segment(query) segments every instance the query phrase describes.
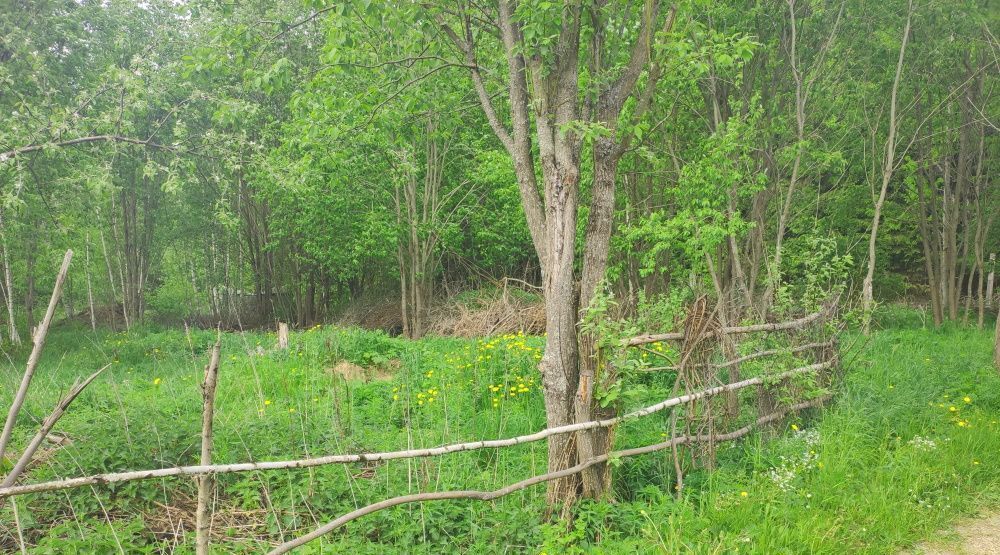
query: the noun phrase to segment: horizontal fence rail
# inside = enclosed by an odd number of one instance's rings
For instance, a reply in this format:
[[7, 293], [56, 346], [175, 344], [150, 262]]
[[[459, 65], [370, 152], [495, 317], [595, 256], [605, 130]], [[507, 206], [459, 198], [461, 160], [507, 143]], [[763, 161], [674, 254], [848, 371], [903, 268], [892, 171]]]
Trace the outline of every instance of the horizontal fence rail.
[[93, 485], [186, 475], [216, 474], [315, 467], [325, 465], [383, 461], [397, 459], [431, 457], [466, 451], [513, 446], [539, 441], [555, 435], [614, 426], [623, 421], [637, 418], [700, 399], [765, 383], [769, 380], [779, 380], [800, 374], [814, 372], [830, 368], [835, 364], [836, 358], [796, 368], [775, 375], [750, 378], [737, 382], [705, 389], [700, 391], [668, 399], [614, 418], [584, 422], [545, 429], [532, 434], [503, 439], [478, 441], [452, 444], [436, 447], [375, 453], [331, 455], [320, 457], [292, 460], [185, 466], [146, 470], [112, 473], [0, 488], [0, 498]]
[[[743, 334], [769, 331], [784, 331], [802, 328], [818, 320], [829, 313], [830, 309], [825, 309], [797, 319], [783, 322], [758, 324], [745, 326], [729, 326], [723, 327], [718, 330], [710, 330], [705, 333], [705, 337], [724, 335]], [[638, 346], [651, 343], [666, 341], [676, 341], [685, 339], [685, 332], [670, 332], [658, 334], [646, 334], [629, 338], [622, 343], [626, 346]]]
[[[8, 498], [22, 495], [141, 480], [193, 475], [199, 481], [197, 552], [207, 555], [209, 548], [210, 499], [212, 478], [219, 474], [279, 470], [441, 456], [455, 453], [528, 444], [555, 436], [610, 428], [624, 422], [684, 405], [697, 413], [698, 400], [707, 399], [710, 420], [712, 414], [712, 398], [726, 393], [730, 404], [736, 402], [735, 392], [750, 387], [780, 384], [795, 376], [818, 373], [839, 366], [836, 338], [763, 350], [738, 357], [726, 336], [764, 332], [803, 330], [813, 324], [823, 325], [835, 309], [836, 300], [819, 311], [790, 321], [742, 326], [718, 326], [713, 329], [642, 335], [622, 340], [619, 346], [653, 352], [644, 345], [667, 341], [680, 341], [686, 354], [678, 364], [643, 369], [647, 371], [675, 370], [677, 374], [673, 396], [657, 403], [613, 417], [546, 428], [534, 433], [514, 437], [447, 444], [433, 447], [372, 453], [340, 454], [289, 460], [211, 464], [212, 407], [214, 403], [213, 371], [217, 371], [219, 339], [214, 347], [212, 361], [206, 369], [202, 439], [202, 464], [100, 474], [17, 485], [41, 440], [51, 429], [76, 395], [99, 375], [99, 371], [74, 387], [47, 419], [11, 472], [0, 483], [0, 508]], [[400, 505], [429, 501], [464, 499], [488, 501], [540, 484], [582, 473], [588, 469], [615, 459], [672, 449], [679, 490], [681, 473], [678, 461], [677, 446], [707, 444], [709, 454], [714, 453], [714, 445], [746, 436], [756, 428], [781, 419], [793, 412], [823, 405], [832, 396], [819, 390], [820, 395], [781, 408], [768, 393], [768, 401], [759, 406], [759, 416], [748, 424], [730, 432], [716, 433], [710, 421], [707, 428], [695, 429], [689, 427], [679, 436], [676, 429], [677, 410], [673, 411], [671, 437], [661, 443], [608, 452], [587, 458], [570, 467], [533, 476], [493, 491], [464, 490], [417, 493], [389, 498], [348, 512], [309, 533], [274, 547], [270, 554], [277, 555], [291, 551], [366, 515]], [[801, 353], [813, 351], [816, 362], [779, 372], [739, 380], [739, 365], [744, 362], [776, 355]], [[726, 345], [726, 361], [715, 363], [704, 357], [709, 351], [701, 350], [694, 360], [690, 359], [690, 345], [711, 337]], [[708, 369], [709, 374], [728, 368], [728, 383], [709, 387], [698, 375], [689, 373], [696, 368]], [[678, 385], [693, 377], [690, 392], [678, 396]], [[5, 421], [5, 428], [11, 427], [17, 411]], [[30, 362], [24, 379], [29, 381], [33, 368]], [[53, 303], [60, 293], [58, 286], [53, 295]]]
[[345, 514], [312, 532], [280, 545], [267, 555], [281, 555], [323, 536], [352, 521], [367, 515], [396, 506], [411, 503], [441, 500], [469, 499], [487, 501], [499, 498], [535, 485], [577, 474], [595, 465], [617, 458], [625, 458], [659, 451], [686, 444], [709, 441], [720, 442], [731, 441], [746, 436], [759, 426], [781, 419], [792, 412], [820, 406], [831, 397], [827, 395], [781, 409], [759, 418], [752, 423], [728, 433], [709, 435], [679, 436], [660, 443], [612, 452], [593, 457], [572, 467], [558, 471], [534, 476], [493, 491], [480, 491], [470, 490], [431, 492], [399, 496], [375, 503]]

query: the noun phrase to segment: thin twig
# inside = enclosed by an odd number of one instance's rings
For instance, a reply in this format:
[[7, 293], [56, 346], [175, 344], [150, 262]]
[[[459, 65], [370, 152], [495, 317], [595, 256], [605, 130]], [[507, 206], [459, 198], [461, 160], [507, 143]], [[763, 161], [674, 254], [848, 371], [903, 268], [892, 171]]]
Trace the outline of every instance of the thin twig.
[[19, 549], [22, 555], [28, 555], [25, 544], [22, 527], [20, 521], [18, 508], [15, 500], [12, 499], [13, 516], [17, 533]]

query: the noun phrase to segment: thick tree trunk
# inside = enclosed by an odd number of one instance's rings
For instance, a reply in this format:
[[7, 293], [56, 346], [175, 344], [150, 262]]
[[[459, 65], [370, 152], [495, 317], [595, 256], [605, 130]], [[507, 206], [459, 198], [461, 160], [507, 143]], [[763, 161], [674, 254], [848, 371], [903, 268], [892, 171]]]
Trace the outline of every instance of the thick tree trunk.
[[[604, 278], [608, 259], [613, 219], [617, 167], [618, 163], [617, 146], [611, 139], [597, 139], [594, 148], [594, 185], [592, 193], [591, 210], [588, 221], [580, 290], [580, 313], [578, 318], [582, 321]], [[591, 421], [596, 417], [607, 418], [614, 415], [613, 407], [602, 408], [595, 402], [594, 393], [598, 382], [609, 382], [613, 377], [600, 374], [604, 372], [614, 372], [613, 368], [602, 366], [593, 335], [581, 332], [578, 337], [579, 376], [574, 404], [574, 415], [577, 422]], [[601, 428], [577, 434], [577, 451], [579, 460], [585, 460], [607, 452], [611, 447], [611, 429]], [[582, 474], [583, 492], [586, 497], [599, 498], [607, 495], [611, 482], [610, 467], [604, 463], [590, 467]]]
[[[439, 18], [442, 29], [464, 55], [477, 96], [492, 129], [513, 159], [527, 222], [542, 273], [546, 312], [546, 346], [540, 363], [548, 426], [557, 426], [592, 415], [593, 390], [597, 366], [593, 351], [593, 339], [578, 337], [579, 310], [587, 306], [605, 272], [610, 225], [614, 204], [614, 174], [622, 145], [612, 141], [613, 157], [595, 157], [595, 202], [591, 207], [581, 284], [586, 293], [576, 290], [574, 264], [582, 140], [571, 128], [580, 121], [591, 121], [591, 112], [613, 135], [618, 117], [649, 62], [660, 1], [646, 2], [640, 32], [627, 65], [594, 96], [586, 93], [583, 107], [580, 87], [581, 19], [585, 13], [580, 3], [568, 3], [563, 7], [561, 27], [554, 43], [551, 61], [527, 52], [513, 1], [500, 0], [498, 8], [500, 37], [507, 63], [511, 130], [499, 117], [476, 60], [475, 32], [468, 17], [461, 22], [461, 35]], [[581, 456], [574, 442], [582, 446], [584, 455], [597, 450], [592, 435], [549, 438], [548, 470], [557, 471], [572, 466]], [[594, 20], [590, 64], [592, 75], [603, 75], [603, 16], [600, 9], [585, 12]], [[548, 483], [548, 501], [553, 504], [575, 500], [580, 482], [576, 475]], [[647, 109], [660, 70], [654, 63], [648, 71], [647, 94], [639, 99], [635, 112], [640, 114]], [[587, 474], [588, 494], [597, 495], [604, 490], [601, 469]], [[535, 174], [534, 145], [537, 149], [544, 185], [540, 199]], [[672, 12], [663, 31], [668, 31], [674, 17]]]
[[[548, 428], [564, 425], [574, 422], [574, 395], [578, 386], [578, 361], [577, 312], [578, 298], [575, 286], [574, 263], [579, 176], [575, 167], [562, 171], [551, 171], [546, 177], [546, 217], [549, 260], [542, 280], [546, 311], [546, 343], [540, 366], [542, 376]], [[548, 448], [548, 467], [550, 471], [564, 469], [576, 464], [577, 458], [571, 436], [550, 437]], [[577, 497], [578, 477], [572, 476], [551, 483], [548, 489], [548, 501], [553, 504]]]

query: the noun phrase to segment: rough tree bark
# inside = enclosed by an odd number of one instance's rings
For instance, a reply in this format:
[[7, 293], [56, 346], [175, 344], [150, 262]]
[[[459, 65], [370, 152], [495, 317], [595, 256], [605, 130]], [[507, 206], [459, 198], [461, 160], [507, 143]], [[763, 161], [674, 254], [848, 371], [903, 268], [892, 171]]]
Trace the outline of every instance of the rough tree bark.
[[[607, 135], [596, 138], [593, 147], [594, 177], [589, 216], [586, 229], [584, 256], [580, 281], [579, 320], [583, 319], [603, 280], [607, 269], [616, 193], [618, 163], [630, 144], [632, 135], [618, 133], [618, 123], [625, 101], [636, 92], [638, 79], [650, 60], [659, 3], [646, 3], [642, 31], [635, 42], [629, 63], [622, 74], [601, 91], [588, 111], [594, 114], [595, 121], [611, 132]], [[612, 368], [601, 368], [595, 337], [582, 331], [578, 334], [579, 376], [574, 403], [574, 416], [577, 422], [610, 417], [614, 412], [612, 407], [602, 408], [595, 403], [594, 391], [598, 381], [612, 381], [613, 375], [600, 375], [600, 371], [613, 372]], [[600, 429], [577, 434], [576, 445], [579, 460], [587, 460], [611, 450], [611, 429]], [[582, 476], [584, 496], [604, 497], [610, 490], [610, 467], [604, 463], [585, 469]], [[607, 70], [601, 66], [605, 27], [598, 10], [591, 11], [593, 22], [591, 71], [599, 77]], [[641, 118], [649, 109], [656, 86], [662, 74], [662, 67], [655, 63], [649, 67], [647, 83], [641, 92], [633, 118]], [[663, 31], [667, 33], [672, 27], [676, 11], [672, 9], [664, 24]]]
[[[458, 31], [439, 15], [438, 24], [463, 55], [478, 97], [490, 125], [513, 160], [529, 230], [540, 263], [546, 312], [546, 345], [540, 365], [548, 426], [561, 426], [592, 414], [596, 365], [592, 338], [580, 337], [577, 327], [581, 310], [585, 310], [605, 273], [614, 199], [615, 177], [622, 139], [614, 134], [622, 103], [635, 93], [636, 83], [648, 65], [653, 34], [662, 2], [646, 0], [642, 14], [642, 25], [626, 68], [595, 97], [590, 96], [581, 104], [580, 74], [581, 30], [584, 9], [581, 2], [566, 2], [562, 7], [561, 27], [555, 39], [552, 55], [543, 57], [524, 36], [510, 0], [498, 1], [497, 24], [507, 67], [507, 92], [510, 109], [510, 130], [497, 112], [476, 58], [478, 32], [470, 12], [477, 8], [471, 3], [460, 5]], [[587, 227], [579, 289], [575, 270], [576, 226], [580, 197], [582, 136], [574, 129], [580, 121], [595, 121], [611, 131], [611, 140], [600, 139], [594, 144], [595, 190]], [[581, 453], [606, 452], [608, 441], [581, 433], [574, 438], [560, 437], [549, 440], [548, 467], [552, 471], [573, 467]], [[548, 483], [549, 503], [566, 503], [575, 499], [581, 486], [576, 476], [570, 476]], [[600, 496], [606, 491], [606, 471], [591, 471], [582, 483], [585, 495]], [[602, 1], [587, 10], [600, 32]], [[542, 178], [542, 196], [535, 177], [535, 145]], [[594, 50], [591, 68], [600, 68], [602, 52]], [[591, 37], [600, 47], [601, 36]]]

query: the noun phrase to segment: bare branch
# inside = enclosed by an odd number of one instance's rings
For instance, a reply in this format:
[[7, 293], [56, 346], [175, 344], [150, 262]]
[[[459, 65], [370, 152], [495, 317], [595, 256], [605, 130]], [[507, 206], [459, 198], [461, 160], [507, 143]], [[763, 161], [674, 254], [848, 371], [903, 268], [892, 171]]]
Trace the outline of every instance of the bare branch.
[[327, 7], [315, 11], [311, 14], [303, 19], [284, 28], [283, 30], [268, 38], [268, 42], [273, 41], [293, 30], [314, 20], [323, 14], [338, 7], [339, 3], [334, 3]]
[[[723, 335], [753, 333], [764, 331], [780, 331], [800, 328], [819, 319], [829, 312], [830, 308], [794, 320], [776, 323], [768, 323], [745, 326], [736, 326], [724, 327], [716, 332], [710, 332], [709, 335]], [[628, 339], [623, 342], [625, 346], [636, 346], [660, 341], [681, 340], [685, 336], [683, 332], [673, 332], [660, 334], [645, 334]]]
[[30, 145], [13, 149], [5, 152], [0, 153], [0, 164], [21, 155], [42, 150], [47, 147], [59, 147], [72, 146], [82, 144], [100, 142], [117, 142], [134, 144], [152, 148], [170, 151], [177, 151], [174, 147], [153, 142], [148, 139], [144, 140], [116, 135], [96, 135], [56, 142]]
[[105, 370], [111, 365], [108, 364], [98, 370], [83, 381], [75, 383], [67, 395], [62, 398], [50, 414], [44, 420], [38, 431], [23, 452], [18, 460], [3, 481], [0, 486], [9, 486], [14, 484], [28, 466], [43, 441], [48, 435], [76, 397]]
[[18, 390], [10, 407], [0, 439], [0, 460], [2, 460], [7, 447], [20, 410], [25, 400], [27, 391], [40, 358], [50, 324], [59, 300], [73, 254], [72, 250], [67, 250], [57, 277], [46, 313], [33, 338], [33, 348], [28, 359], [25, 372]]

